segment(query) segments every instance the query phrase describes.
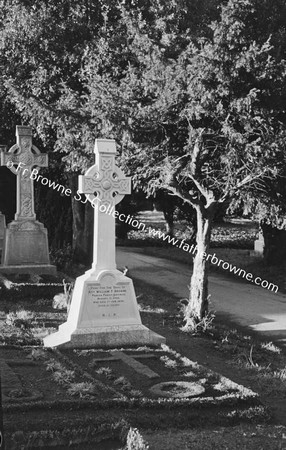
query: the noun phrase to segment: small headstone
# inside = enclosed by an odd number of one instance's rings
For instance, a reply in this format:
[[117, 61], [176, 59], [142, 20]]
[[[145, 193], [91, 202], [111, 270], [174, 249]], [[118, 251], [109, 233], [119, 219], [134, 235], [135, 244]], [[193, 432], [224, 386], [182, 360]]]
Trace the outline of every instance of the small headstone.
[[259, 254], [263, 254], [264, 250], [265, 242], [264, 243], [264, 238], [262, 232], [260, 232], [258, 236], [258, 239], [254, 241], [254, 251]]
[[0, 269], [1, 273], [28, 273], [55, 274], [56, 270], [55, 266], [50, 265], [47, 232], [43, 224], [37, 221], [34, 209], [34, 182], [31, 176], [33, 167], [46, 167], [48, 164], [48, 155], [39, 153], [41, 152], [32, 144], [32, 132], [30, 127], [21, 126], [17, 126], [16, 131], [17, 143], [12, 146], [8, 152], [1, 152], [1, 165], [9, 168], [17, 177], [17, 208], [14, 221], [7, 226], [3, 250], [2, 265]]
[[79, 183], [79, 192], [86, 194], [88, 199], [94, 207], [94, 248], [92, 269], [77, 279], [74, 289], [67, 322], [61, 325], [58, 332], [44, 338], [44, 345], [48, 347], [62, 346], [77, 348], [96, 348], [138, 345], [158, 345], [166, 341], [165, 339], [142, 325], [132, 280], [116, 269], [115, 254], [115, 205], [120, 202], [125, 194], [131, 193], [131, 179], [125, 177], [121, 170], [115, 165], [115, 157], [116, 149], [114, 140], [96, 140], [95, 148], [96, 162], [87, 172], [85, 176], [80, 176]]

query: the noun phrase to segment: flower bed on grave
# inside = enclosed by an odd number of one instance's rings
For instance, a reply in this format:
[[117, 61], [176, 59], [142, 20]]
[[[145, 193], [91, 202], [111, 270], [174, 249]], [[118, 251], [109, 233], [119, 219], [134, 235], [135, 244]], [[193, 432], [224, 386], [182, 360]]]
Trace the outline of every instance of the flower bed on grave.
[[[189, 404], [196, 405], [214, 404], [234, 402], [254, 401], [258, 398], [257, 394], [198, 364], [172, 350], [167, 345], [162, 345], [160, 349], [155, 349], [144, 347], [137, 349], [121, 349], [125, 354], [131, 356], [153, 370], [158, 377], [154, 379], [145, 376], [131, 367], [123, 363], [120, 359], [112, 358], [112, 351], [98, 350], [63, 350], [59, 353], [64, 356], [66, 361], [82, 368], [87, 371], [96, 379], [113, 387], [132, 403], [149, 405], [160, 404]], [[198, 395], [189, 394], [185, 392], [183, 396], [171, 395], [169, 391], [165, 392], [152, 389], [156, 384], [161, 383], [192, 383], [204, 389], [197, 388]]]
[[[119, 359], [110, 357], [110, 352], [97, 350], [54, 350], [38, 348], [12, 349], [1, 349], [2, 359], [6, 359], [11, 362], [16, 372], [18, 371], [23, 383], [23, 390], [29, 387], [42, 393], [42, 400], [46, 402], [73, 401], [95, 401], [104, 408], [109, 407], [113, 404], [117, 406], [153, 406], [190, 405], [202, 407], [209, 405], [240, 404], [245, 403], [257, 404], [257, 394], [205, 368], [173, 351], [166, 346], [162, 348], [154, 350], [146, 348], [124, 350], [124, 354], [130, 356], [135, 360], [143, 362], [143, 366], [150, 368], [159, 377], [149, 378], [132, 368]], [[159, 391], [153, 388], [159, 383], [174, 384], [178, 382], [200, 386], [195, 395], [191, 392], [187, 395], [179, 396], [163, 390]], [[12, 395], [9, 404], [15, 402]], [[17, 359], [21, 360], [18, 364]]]

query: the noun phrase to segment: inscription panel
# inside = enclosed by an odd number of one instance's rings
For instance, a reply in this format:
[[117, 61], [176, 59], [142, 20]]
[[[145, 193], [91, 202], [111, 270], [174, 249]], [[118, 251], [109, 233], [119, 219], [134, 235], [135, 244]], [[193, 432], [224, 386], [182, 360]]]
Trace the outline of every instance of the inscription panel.
[[46, 238], [44, 233], [40, 231], [25, 231], [7, 230], [7, 238], [6, 247], [9, 247], [9, 255], [7, 254], [5, 258], [5, 264], [9, 265], [18, 264], [49, 264], [49, 259], [47, 243]]
[[91, 283], [87, 284], [85, 294], [85, 304], [83, 309], [82, 322], [85, 326], [90, 325], [123, 324], [134, 323], [140, 323], [138, 309], [132, 283], [126, 282], [117, 282], [119, 283], [105, 285], [98, 283]]

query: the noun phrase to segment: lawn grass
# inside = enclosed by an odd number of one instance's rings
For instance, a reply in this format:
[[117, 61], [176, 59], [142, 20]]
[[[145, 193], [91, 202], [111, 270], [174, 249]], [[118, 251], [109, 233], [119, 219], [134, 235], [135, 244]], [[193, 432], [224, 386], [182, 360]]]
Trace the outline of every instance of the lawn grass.
[[[179, 330], [183, 320], [178, 315], [177, 304], [172, 296], [160, 289], [134, 279], [134, 283], [141, 307], [143, 323], [166, 337], [169, 347], [209, 370], [214, 371], [247, 388], [259, 393], [268, 404], [273, 404], [275, 399], [283, 397], [286, 393], [286, 387], [283, 369], [286, 365], [285, 355], [275, 346], [269, 343], [262, 345], [260, 341], [230, 328], [227, 324], [218, 321], [205, 334], [189, 335]], [[260, 428], [257, 424], [270, 419], [264, 407], [254, 404], [241, 409], [234, 402], [230, 410], [220, 407], [216, 410], [209, 406], [194, 411], [190, 405], [185, 409], [172, 408], [152, 410], [149, 405], [147, 409], [143, 407], [133, 408], [121, 405], [120, 398], [116, 407], [109, 406], [106, 411], [115, 421], [128, 413], [127, 421], [136, 426], [150, 439], [150, 449], [159, 450], [158, 437], [162, 438], [166, 449], [175, 450], [187, 447], [194, 436], [197, 448], [220, 448], [226, 448], [229, 441], [225, 434], [239, 441], [238, 432], [257, 434]], [[23, 374], [31, 389], [32, 373], [41, 391], [41, 380], [45, 379], [46, 389], [51, 390], [55, 398], [52, 403], [38, 400], [38, 408], [46, 406], [46, 421], [51, 419], [49, 414], [56, 414], [59, 419], [63, 413], [56, 405], [60, 406], [61, 396], [66, 403], [66, 407], [74, 409], [78, 403], [84, 404], [86, 396], [93, 395], [94, 386], [91, 382], [95, 372], [98, 379], [97, 390], [103, 389], [101, 383], [105, 384], [105, 377], [112, 375], [109, 371], [100, 371], [100, 366], [91, 367], [91, 375], [88, 358], [84, 369], [75, 353], [61, 352], [67, 359], [59, 360], [61, 365], [52, 360], [58, 358], [58, 353], [49, 351], [48, 370], [42, 369], [43, 361], [41, 352], [35, 354], [36, 348], [41, 348], [40, 344], [35, 348], [30, 350], [35, 367], [25, 365], [18, 368], [19, 373]], [[37, 312], [33, 311], [35, 299], [29, 299], [29, 291], [22, 291], [28, 295], [20, 301], [22, 305], [29, 306], [34, 316], [26, 314], [25, 321], [31, 321], [31, 326], [18, 331], [32, 337], [35, 315], [41, 317], [41, 322], [45, 314], [51, 315], [51, 298], [37, 306]], [[32, 420], [34, 414], [31, 406], [24, 416], [20, 411], [7, 409], [5, 413], [11, 423], [18, 417], [17, 423], [21, 423], [24, 431], [25, 420]], [[22, 350], [6, 347], [4, 333], [12, 334], [10, 328], [3, 331], [2, 357], [11, 359], [13, 352]], [[123, 377], [122, 368], [113, 364], [114, 373], [118, 371], [117, 377]], [[119, 391], [123, 388], [109, 380], [108, 387]], [[69, 417], [67, 426], [74, 428], [71, 424], [76, 424], [79, 418]], [[174, 360], [172, 354], [163, 360], [164, 364]], [[75, 359], [75, 365], [65, 367], [65, 361], [70, 362]], [[223, 434], [220, 427], [227, 424], [229, 428]], [[175, 427], [168, 443], [171, 426]], [[135, 384], [133, 388], [141, 392], [140, 386]], [[65, 387], [70, 377], [72, 386]], [[83, 408], [79, 412], [82, 418], [85, 413]], [[249, 449], [253, 441], [248, 436]], [[57, 423], [53, 423], [55, 434], [57, 429]], [[212, 427], [213, 433], [209, 435], [209, 427]], [[55, 382], [58, 387], [50, 389]], [[84, 371], [84, 380], [79, 368]], [[126, 369], [124, 378], [129, 378]], [[18, 356], [22, 362], [24, 354]], [[280, 439], [277, 435], [272, 443]], [[153, 421], [150, 420], [150, 415], [154, 414]], [[24, 397], [20, 403], [26, 403]], [[29, 349], [24, 345], [24, 352]], [[156, 369], [159, 370], [158, 361]], [[172, 370], [166, 365], [168, 371]], [[99, 411], [98, 404], [95, 409]], [[210, 447], [205, 446], [206, 441]]]
[[231, 427], [221, 427], [206, 429], [182, 430], [170, 429], [164, 432], [158, 431], [155, 433], [151, 431], [147, 431], [142, 434], [149, 444], [151, 450], [180, 450], [184, 449], [201, 450], [280, 450], [285, 448], [286, 436], [286, 427], [263, 425], [248, 425], [247, 424]]
[[[143, 434], [150, 446], [150, 450], [177, 450], [190, 448], [195, 450], [208, 449], [258, 449], [283, 449], [286, 436], [286, 353], [284, 349], [266, 341], [252, 331], [251, 335], [243, 329], [238, 330], [224, 320], [216, 318], [208, 332], [195, 335], [188, 335], [178, 332], [180, 325], [180, 317], [175, 318], [175, 304], [173, 300], [154, 286], [149, 286], [144, 283], [135, 280], [136, 291], [141, 295], [140, 300], [145, 307], [152, 305], [164, 308], [165, 312], [162, 318], [163, 325], [158, 331], [165, 336], [171, 343], [175, 342], [180, 352], [183, 347], [186, 354], [191, 354], [196, 361], [203, 363], [233, 380], [241, 383], [259, 394], [263, 403], [269, 406], [273, 416], [273, 422], [270, 426], [265, 424], [245, 423], [225, 428], [217, 427], [182, 430], [172, 428], [164, 431], [156, 431], [146, 430]], [[148, 326], [153, 327], [152, 314], [145, 314]], [[167, 319], [168, 312], [173, 320]], [[171, 332], [176, 333], [176, 337], [171, 336]], [[168, 332], [166, 332], [166, 323], [168, 327]]]
[[[198, 353], [194, 351], [194, 338], [190, 338], [180, 331], [181, 320], [178, 316], [177, 305], [172, 296], [145, 283], [138, 284], [135, 279], [135, 285], [142, 311], [142, 322], [153, 330], [165, 335], [173, 352], [166, 353], [166, 349], [156, 358], [145, 363], [161, 375], [160, 381], [166, 381], [172, 384], [176, 381], [185, 381], [185, 377], [197, 377], [205, 388], [205, 393], [202, 397], [186, 399], [158, 399], [148, 396], [149, 385], [129, 369], [118, 362], [104, 363], [104, 367], [111, 370], [100, 370], [101, 364], [90, 364], [95, 355], [87, 356], [70, 351], [42, 349], [39, 330], [50, 332], [46, 326], [57, 326], [66, 319], [64, 312], [60, 313], [52, 310], [52, 301], [49, 290], [47, 298], [43, 298], [42, 286], [38, 293], [40, 298], [30, 296], [30, 284], [20, 283], [9, 284], [11, 290], [22, 293], [19, 313], [17, 308], [20, 296], [13, 300], [10, 294], [6, 300], [5, 307], [8, 311], [13, 305], [13, 312], [1, 312], [1, 358], [11, 364], [14, 372], [20, 377], [23, 388], [12, 393], [6, 392], [3, 398], [4, 406], [6, 436], [10, 444], [21, 429], [26, 443], [31, 439], [32, 432], [36, 443], [42, 439], [61, 442], [59, 425], [63, 416], [65, 417], [64, 433], [74, 437], [74, 430], [79, 427], [79, 421], [85, 417], [90, 423], [89, 430], [97, 428], [103, 416], [108, 415], [111, 422], [117, 423], [122, 417], [128, 423], [141, 429], [168, 429], [171, 425], [179, 429], [197, 428], [203, 424], [211, 426], [231, 425], [251, 420], [260, 423], [270, 418], [266, 410], [259, 402], [257, 396], [242, 384], [228, 381], [224, 373], [221, 378], [219, 369], [215, 374], [210, 365], [205, 368], [204, 360], [197, 364]], [[211, 341], [209, 336], [205, 336], [199, 343], [199, 354], [204, 355]], [[187, 338], [188, 342], [180, 349], [180, 337]], [[91, 432], [82, 427], [81, 434]], [[190, 368], [184, 368], [187, 360]], [[184, 357], [181, 361], [178, 352]], [[132, 353], [140, 349], [131, 349]]]

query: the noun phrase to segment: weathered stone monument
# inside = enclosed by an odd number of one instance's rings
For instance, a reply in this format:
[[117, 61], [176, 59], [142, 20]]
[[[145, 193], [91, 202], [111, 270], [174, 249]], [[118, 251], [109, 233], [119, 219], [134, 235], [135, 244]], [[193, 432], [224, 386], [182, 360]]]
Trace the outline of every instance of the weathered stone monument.
[[34, 209], [34, 187], [31, 175], [33, 167], [46, 167], [48, 164], [48, 155], [39, 153], [41, 152], [32, 144], [32, 131], [30, 127], [22, 126], [16, 126], [16, 133], [17, 143], [12, 146], [8, 152], [1, 152], [1, 165], [9, 168], [17, 177], [17, 208], [14, 221], [9, 224], [6, 230], [3, 248], [2, 264], [0, 267], [0, 272], [5, 273], [26, 273], [55, 274], [56, 270], [55, 266], [50, 265], [47, 232], [43, 224], [37, 221]]
[[115, 166], [115, 158], [116, 148], [114, 140], [96, 140], [95, 147], [95, 164], [87, 171], [85, 176], [79, 176], [79, 192], [86, 194], [94, 209], [94, 248], [92, 268], [76, 280], [67, 322], [59, 326], [59, 331], [46, 337], [43, 344], [48, 347], [60, 346], [78, 348], [97, 348], [132, 345], [158, 345], [166, 339], [142, 325], [132, 280], [116, 269], [115, 254], [115, 218], [118, 214], [115, 210], [115, 205], [120, 202], [125, 194], [131, 193], [131, 179], [125, 177], [121, 170]]

